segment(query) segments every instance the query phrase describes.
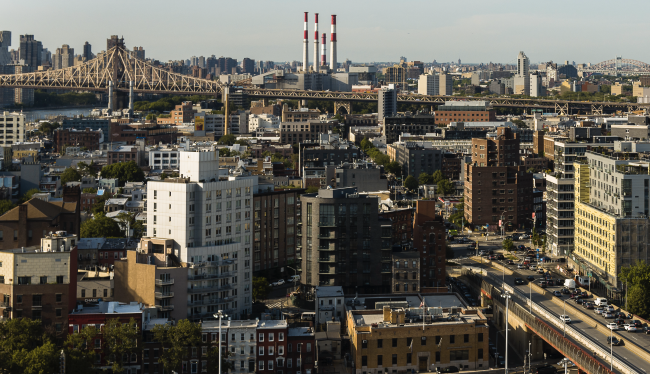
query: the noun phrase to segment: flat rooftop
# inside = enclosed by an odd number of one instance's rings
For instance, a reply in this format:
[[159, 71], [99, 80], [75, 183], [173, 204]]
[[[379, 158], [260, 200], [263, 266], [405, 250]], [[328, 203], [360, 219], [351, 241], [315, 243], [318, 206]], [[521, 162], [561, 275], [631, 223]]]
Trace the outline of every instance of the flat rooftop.
[[100, 301], [97, 305], [89, 306], [85, 306], [80, 309], [76, 309], [70, 314], [110, 314], [141, 313], [146, 306], [137, 302], [132, 302], [128, 304], [125, 304], [117, 302], [106, 302]]

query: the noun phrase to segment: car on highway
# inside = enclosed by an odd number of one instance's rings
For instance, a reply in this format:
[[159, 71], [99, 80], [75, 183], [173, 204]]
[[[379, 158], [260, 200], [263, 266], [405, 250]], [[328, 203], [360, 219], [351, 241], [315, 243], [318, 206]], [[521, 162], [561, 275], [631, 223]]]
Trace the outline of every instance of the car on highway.
[[526, 283], [523, 279], [519, 278], [515, 278], [514, 280], [514, 284], [517, 285], [525, 285]]
[[479, 254], [480, 256], [484, 256], [488, 255], [488, 251], [486, 250], [481, 250], [480, 252], [479, 250]]
[[615, 318], [626, 319], [627, 317], [625, 313], [621, 312], [617, 312], [614, 314]]
[[535, 279], [536, 278], [532, 275], [530, 275], [526, 278], [530, 281], [534, 281]]
[[546, 271], [542, 268], [538, 268], [537, 273], [542, 274], [546, 273], [544, 272]]
[[526, 234], [523, 234], [519, 236], [519, 240], [525, 240], [530, 238], [530, 236]]
[[513, 260], [509, 260], [505, 263], [508, 265], [513, 265], [515, 264]]
[[629, 323], [631, 324], [627, 324], [623, 325], [624, 329], [628, 332], [635, 332], [637, 331], [637, 327], [633, 324]]
[[584, 303], [584, 300], [582, 298], [578, 297], [573, 299], [575, 300], [574, 301], [575, 303], [580, 305]]
[[541, 280], [539, 283], [539, 285], [541, 288], [545, 288], [549, 285], [548, 284], [545, 280]]
[[619, 328], [619, 326], [615, 323], [611, 322], [613, 323], [609, 323], [605, 326], [608, 328], [613, 331], [617, 331]]
[[602, 316], [607, 319], [609, 318], [613, 318], [613, 314], [607, 311], [603, 311]]
[[643, 326], [641, 322], [638, 320], [632, 320], [631, 319], [630, 324], [633, 324], [635, 327], [640, 328]]
[[622, 345], [622, 341], [615, 337], [612, 337], [608, 336], [607, 339], [607, 344], [610, 345], [618, 346]]
[[594, 309], [594, 313], [597, 314], [602, 315], [602, 314], [604, 311], [604, 309], [599, 307]]
[[556, 291], [553, 292], [553, 295], [557, 297], [562, 297], [562, 293], [561, 292], [556, 290]]
[[646, 326], [645, 328], [644, 326], [642, 330], [646, 333], [644, 334], [646, 334], [650, 335], [650, 327]]
[[506, 258], [501, 254], [497, 254], [496, 256], [496, 260], [503, 260]]
[[527, 265], [523, 264], [524, 263], [519, 263], [517, 266], [518, 269], [527, 269]]
[[560, 320], [566, 324], [571, 324], [571, 318], [567, 315], [560, 315]]
[[603, 308], [612, 314], [615, 312], [615, 307], [612, 305], [608, 305]]
[[567, 288], [562, 288], [560, 291], [564, 294], [570, 294], [570, 290]]
[[496, 260], [497, 258], [497, 256], [493, 254], [491, 255], [489, 255], [488, 258], [490, 260]]
[[621, 326], [626, 324], [625, 320], [620, 318], [616, 318], [618, 319], [614, 319], [614, 323], [618, 324], [617, 325]]
[[594, 309], [594, 304], [590, 302], [584, 302], [583, 305], [584, 308], [587, 309]]
[[525, 250], [526, 247], [523, 245], [518, 245], [517, 248], [520, 252], [521, 251]]
[[530, 268], [528, 268], [532, 271], [536, 271], [537, 270], [537, 266], [535, 265], [530, 265]]

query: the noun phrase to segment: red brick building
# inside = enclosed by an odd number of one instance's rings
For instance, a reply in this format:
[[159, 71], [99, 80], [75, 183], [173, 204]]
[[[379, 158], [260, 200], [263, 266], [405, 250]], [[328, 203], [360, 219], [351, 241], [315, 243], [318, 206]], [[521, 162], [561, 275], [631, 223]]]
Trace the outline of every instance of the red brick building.
[[60, 153], [66, 146], [75, 146], [84, 148], [90, 151], [99, 150], [99, 145], [102, 141], [103, 135], [101, 130], [94, 130], [87, 128], [84, 130], [79, 130], [71, 128], [57, 128], [54, 134], [54, 140], [56, 151]]
[[285, 363], [284, 357], [287, 355], [288, 331], [287, 320], [264, 320], [259, 323], [257, 327], [257, 348], [256, 346], [257, 369], [256, 374], [276, 374], [279, 370], [283, 370], [288, 363]]
[[313, 327], [288, 327], [288, 339], [286, 353], [286, 362], [283, 368], [278, 366], [277, 370], [281, 370], [288, 374], [295, 374], [299, 373], [312, 374], [316, 374], [315, 366], [317, 349]]
[[[156, 308], [148, 308], [136, 302], [128, 304], [124, 304], [117, 302], [100, 302], [96, 305], [88, 306], [74, 310], [68, 317], [68, 333], [72, 334], [77, 333], [83, 329], [86, 325], [95, 326], [105, 326], [111, 319], [117, 319], [121, 324], [128, 323], [133, 319], [139, 332], [142, 331], [142, 326], [145, 314], [149, 313], [154, 316], [156, 315]], [[104, 346], [106, 343], [102, 334], [100, 332], [92, 341], [87, 343], [94, 347], [96, 355], [94, 368], [109, 369], [111, 364], [108, 363]], [[142, 358], [139, 348], [124, 356], [123, 361], [124, 373], [140, 373], [142, 366]], [[141, 334], [138, 333], [138, 348], [141, 346]]]
[[413, 236], [413, 221], [415, 209], [413, 208], [405, 208], [403, 209], [393, 209], [380, 212], [378, 217], [381, 219], [389, 219], [391, 222], [391, 235], [392, 239], [391, 246], [399, 245], [402, 246], [410, 242], [410, 241]]
[[446, 233], [443, 219], [441, 215], [436, 214], [436, 200], [417, 200], [415, 217], [413, 223], [413, 245], [415, 250], [419, 251], [420, 255], [420, 288], [425, 293], [428, 287], [430, 291], [436, 292], [438, 287], [442, 287], [446, 292], [445, 283], [446, 243]]
[[446, 125], [452, 122], [487, 122], [496, 121], [496, 116], [494, 111], [487, 102], [483, 101], [462, 102], [460, 101], [450, 101], [438, 107], [438, 108], [435, 112], [435, 125]]
[[145, 139], [145, 144], [150, 145], [154, 145], [160, 142], [167, 143], [175, 143], [179, 135], [177, 129], [172, 127], [166, 127], [155, 124], [148, 123], [144, 124], [133, 124], [129, 123], [123, 124], [112, 121], [110, 124], [110, 133], [108, 137], [109, 141], [122, 142], [132, 145], [136, 143], [136, 139]]
[[441, 170], [443, 175], [451, 180], [459, 180], [462, 168], [461, 163], [461, 159], [462, 155], [455, 154], [451, 153], [444, 153], [442, 160], [442, 166]]
[[0, 249], [11, 249], [23, 247], [40, 246], [42, 238], [50, 232], [65, 231], [71, 234], [80, 235], [80, 187], [64, 187], [62, 201], [48, 202], [34, 198], [10, 210], [0, 217]]

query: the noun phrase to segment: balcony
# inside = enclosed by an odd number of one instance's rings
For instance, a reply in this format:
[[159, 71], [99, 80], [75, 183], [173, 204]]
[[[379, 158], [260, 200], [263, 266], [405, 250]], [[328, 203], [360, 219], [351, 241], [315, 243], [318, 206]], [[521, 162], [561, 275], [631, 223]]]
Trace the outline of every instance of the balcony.
[[174, 279], [164, 280], [160, 279], [156, 279], [155, 281], [155, 285], [158, 286], [173, 285], [174, 283]]
[[319, 257], [318, 261], [321, 262], [336, 262], [336, 261], [335, 257], [331, 256], [333, 257]]
[[213, 273], [209, 274], [204, 274], [192, 275], [188, 276], [188, 280], [193, 281], [200, 280], [204, 280], [217, 279], [219, 274]]
[[228, 285], [216, 285], [204, 287], [197, 287], [190, 288], [186, 291], [191, 294], [202, 293], [203, 293], [226, 290], [232, 289], [232, 285], [230, 284], [226, 284]]
[[335, 231], [330, 233], [324, 234], [319, 234], [318, 237], [320, 239], [337, 239]]
[[336, 223], [334, 219], [329, 219], [331, 220], [325, 220], [319, 221], [318, 226], [321, 227], [336, 227]]
[[174, 309], [174, 305], [167, 305], [163, 306], [159, 305], [155, 305], [155, 307], [159, 309], [162, 312], [169, 311], [173, 311]]
[[155, 292], [155, 298], [158, 299], [169, 298], [174, 297], [174, 292]]
[[318, 249], [321, 251], [335, 251], [336, 249], [334, 244], [332, 243], [333, 244], [323, 245], [319, 245]]

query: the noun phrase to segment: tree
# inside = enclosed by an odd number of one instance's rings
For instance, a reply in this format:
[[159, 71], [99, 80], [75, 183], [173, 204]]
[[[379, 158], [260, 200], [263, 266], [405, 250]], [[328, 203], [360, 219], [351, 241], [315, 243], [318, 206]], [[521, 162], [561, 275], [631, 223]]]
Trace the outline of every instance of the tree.
[[97, 189], [96, 188], [92, 188], [88, 187], [82, 190], [82, 193], [91, 194], [95, 194], [97, 193]]
[[81, 224], [81, 231], [80, 233], [82, 238], [93, 238], [116, 237], [124, 237], [119, 225], [116, 221], [111, 218], [106, 217], [102, 212], [93, 218], [85, 221]]
[[417, 190], [418, 186], [418, 181], [411, 175], [410, 175], [405, 179], [404, 183], [404, 187], [408, 189], [409, 190]]
[[147, 113], [146, 120], [152, 121], [156, 121], [157, 116], [155, 114], [151, 113], [149, 113], [148, 115]]
[[385, 165], [385, 172], [388, 173], [393, 174], [397, 176], [401, 175], [402, 170], [402, 166], [396, 161], [392, 161]]
[[443, 179], [437, 183], [437, 188], [438, 194], [443, 195], [450, 195], [454, 193], [456, 189], [453, 183], [451, 182], [447, 179]]
[[144, 173], [138, 166], [135, 161], [131, 161], [127, 162], [122, 162], [104, 166], [101, 171], [102, 178], [117, 178], [121, 187], [128, 181], [137, 182], [141, 182], [145, 181], [145, 177]]
[[253, 280], [253, 291], [252, 289], [253, 301], [258, 300], [265, 299], [270, 291], [269, 283], [267, 279], [263, 277], [254, 277]]
[[96, 177], [97, 173], [96, 169], [97, 165], [92, 160], [89, 164], [84, 162], [81, 162], [77, 163], [77, 168], [80, 173], [85, 176], [91, 176]]
[[14, 208], [16, 206], [9, 200], [0, 200], [0, 216], [4, 214], [8, 211]]
[[425, 185], [432, 184], [433, 180], [433, 179], [432, 175], [427, 174], [426, 172], [422, 172], [419, 176], [418, 181], [420, 185]]
[[69, 167], [64, 170], [64, 171], [61, 175], [61, 185], [65, 185], [69, 182], [70, 182], [77, 181], [75, 182], [81, 181], [81, 175], [76, 169]]
[[105, 201], [109, 199], [108, 195], [105, 190], [105, 192], [103, 195], [99, 195], [95, 198], [95, 202], [92, 207], [91, 206], [90, 212], [94, 215], [104, 214], [104, 211]]
[[66, 373], [81, 373], [87, 371], [94, 363], [95, 354], [93, 340], [97, 335], [97, 329], [93, 326], [87, 326], [78, 333], [68, 335], [63, 345], [63, 349], [66, 357]]
[[29, 352], [44, 344], [46, 339], [43, 333], [43, 329], [41, 321], [24, 318], [19, 318], [15, 319], [11, 319], [0, 322], [0, 368], [6, 369], [10, 373], [23, 373], [21, 362], [25, 363], [22, 358], [25, 354], [17, 354], [20, 352]]
[[191, 322], [186, 319], [182, 319], [174, 326], [166, 324], [160, 324], [155, 326], [152, 330], [153, 336], [153, 340], [162, 344], [165, 348], [160, 357], [160, 361], [168, 372], [176, 371], [181, 372], [180, 367], [184, 357], [187, 353], [189, 347], [197, 346], [201, 341], [201, 329], [200, 325]]
[[514, 124], [519, 128], [528, 128], [528, 127], [524, 121], [516, 119], [512, 120], [511, 122]]
[[221, 136], [218, 142], [221, 144], [226, 144], [230, 146], [231, 146], [235, 143], [236, 139], [236, 137], [232, 134], [229, 134]]
[[311, 186], [306, 188], [305, 193], [309, 194], [313, 193], [317, 193], [319, 189], [317, 188], [319, 187]]
[[[219, 355], [220, 353], [218, 347], [211, 347], [208, 351], [207, 357], [208, 361], [208, 373], [219, 373]], [[227, 373], [235, 369], [233, 362], [229, 359], [231, 354], [227, 349], [224, 355], [222, 355], [221, 360], [221, 373]]]
[[641, 317], [646, 318], [650, 317], [650, 265], [642, 261], [638, 261], [632, 265], [621, 267], [620, 277], [621, 281], [626, 283], [627, 291], [627, 307], [628, 311]]
[[129, 359], [132, 352], [137, 354], [140, 350], [138, 341], [140, 336], [140, 330], [133, 317], [128, 323], [122, 323], [116, 318], [108, 321], [105, 325], [103, 330], [104, 346], [104, 350], [108, 358], [108, 362], [112, 362], [112, 373], [122, 373], [124, 370], [123, 366], [124, 362], [129, 362], [125, 358]]
[[60, 358], [59, 351], [55, 345], [47, 339], [42, 345], [38, 346], [31, 350], [22, 349], [22, 350], [15, 352], [13, 356], [14, 364], [21, 368], [18, 372], [26, 374], [39, 374], [52, 373], [57, 372]]
[[33, 195], [37, 193], [40, 193], [40, 190], [35, 188], [27, 191], [19, 201], [21, 203], [23, 203], [32, 199]]
[[436, 170], [432, 175], [432, 183], [437, 185], [440, 181], [446, 179], [441, 170]]
[[129, 232], [126, 231], [128, 226], [129, 229], [133, 228], [133, 227], [135, 223], [135, 215], [134, 213], [126, 212], [121, 212], [115, 217], [121, 230], [124, 230], [125, 234], [125, 238], [129, 236]]
[[236, 144], [238, 144], [242, 146], [248, 146], [250, 145], [248, 140], [240, 139], [241, 140], [237, 140], [233, 143]]
[[360, 143], [360, 146], [362, 150], [367, 152], [369, 149], [374, 148], [374, 146], [369, 140], [367, 137], [364, 137]]
[[503, 244], [502, 242], [503, 248], [504, 250], [510, 252], [514, 249], [514, 245], [512, 239], [506, 238], [508, 239], [503, 240]]

